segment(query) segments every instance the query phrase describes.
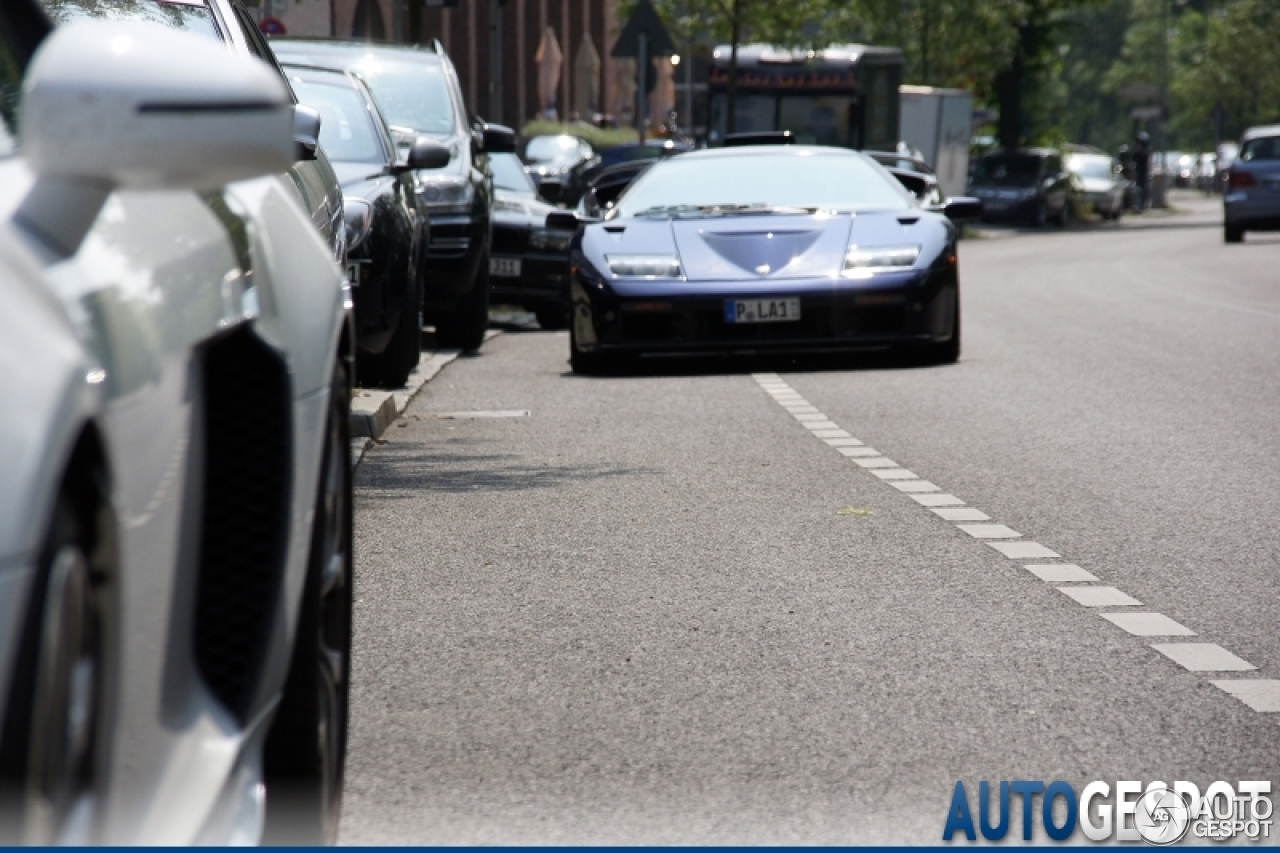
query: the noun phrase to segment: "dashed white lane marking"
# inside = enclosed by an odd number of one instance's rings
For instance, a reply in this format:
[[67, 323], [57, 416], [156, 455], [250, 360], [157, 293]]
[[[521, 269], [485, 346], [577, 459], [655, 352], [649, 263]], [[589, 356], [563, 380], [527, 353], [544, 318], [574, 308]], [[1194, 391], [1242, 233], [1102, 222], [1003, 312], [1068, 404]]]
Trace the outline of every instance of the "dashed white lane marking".
[[[941, 488], [935, 484], [925, 480], [912, 479], [893, 482], [888, 483], [893, 487], [904, 493], [916, 493], [941, 492]], [[884, 474], [889, 472], [872, 472], [878, 474]]]
[[1022, 534], [1004, 525], [998, 524], [958, 524], [957, 527], [962, 531], [975, 538], [982, 539], [1009, 539], [1020, 538]]
[[1132, 606], [1139, 606], [1143, 603], [1112, 586], [1075, 586], [1073, 587], [1057, 587], [1058, 591], [1066, 595], [1085, 607]]
[[1041, 565], [1027, 565], [1023, 567], [1045, 582], [1094, 582], [1099, 581], [1097, 577], [1074, 564], [1045, 564]]
[[837, 447], [838, 452], [847, 457], [869, 457], [880, 456], [879, 452], [871, 448], [863, 446], [852, 446], [850, 447]]
[[[974, 508], [944, 510], [939, 507], [965, 508], [965, 502], [884, 457], [850, 453], [848, 448], [861, 447], [863, 443], [823, 415], [776, 374], [755, 374], [755, 381], [812, 433], [868, 471], [950, 522], [990, 519]], [[1152, 648], [1189, 670], [1199, 672], [1253, 671], [1256, 667], [1214, 643], [1153, 643]], [[955, 524], [1011, 560], [1058, 560], [1061, 555], [1037, 542], [1021, 539], [1020, 534], [1000, 524]], [[1132, 635], [1147, 637], [1197, 636], [1194, 631], [1161, 614], [1117, 611], [1098, 614]], [[1280, 712], [1280, 679], [1216, 680], [1210, 682], [1256, 711]], [[1056, 587], [1061, 592], [1087, 607], [1124, 607], [1141, 605], [1136, 599], [1110, 586]], [[1025, 564], [1026, 569], [1045, 582], [1093, 584], [1099, 579], [1073, 563]], [[1020, 541], [993, 541], [996, 530], [1007, 531], [1003, 537]]]
[[1017, 560], [1028, 559], [1039, 559], [1060, 558], [1060, 554], [1038, 543], [1031, 541], [1022, 541], [1020, 542], [987, 542], [987, 544], [1009, 558]]
[[1255, 667], [1219, 645], [1210, 643], [1165, 643], [1152, 644], [1152, 648], [1189, 670], [1205, 672], [1214, 671], [1253, 671]]
[[[929, 507], [963, 506], [965, 502], [953, 495], [943, 493], [939, 494], [913, 494], [909, 496], [922, 506]], [[919, 481], [914, 483], [898, 484], [892, 484], [897, 486], [906, 485], [916, 486], [923, 485], [934, 486], [926, 481]]]
[[917, 474], [906, 469], [900, 468], [891, 468], [887, 469], [879, 469], [871, 470], [871, 473], [879, 479], [892, 481], [897, 480], [915, 480], [919, 479]]
[[1099, 614], [1104, 618], [1131, 634], [1138, 636], [1196, 636], [1195, 632], [1161, 613], [1144, 613], [1114, 612]]
[[975, 508], [969, 507], [932, 508], [934, 513], [945, 520], [954, 522], [969, 521], [985, 521], [990, 520], [990, 516]]
[[1280, 680], [1269, 679], [1211, 680], [1210, 683], [1239, 699], [1255, 711], [1273, 713], [1280, 712]]

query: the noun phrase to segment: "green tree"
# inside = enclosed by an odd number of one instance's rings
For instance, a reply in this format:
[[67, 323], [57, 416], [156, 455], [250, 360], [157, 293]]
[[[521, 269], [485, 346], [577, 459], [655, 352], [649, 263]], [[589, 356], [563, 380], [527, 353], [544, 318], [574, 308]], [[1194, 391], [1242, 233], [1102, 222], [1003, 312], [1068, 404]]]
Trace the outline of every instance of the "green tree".
[[1203, 140], [1216, 136], [1215, 110], [1220, 107], [1223, 119], [1221, 131], [1226, 138], [1234, 137], [1250, 125], [1280, 122], [1280, 5], [1275, 0], [1226, 0], [1220, 8], [1201, 17], [1203, 25], [1197, 32], [1189, 29], [1178, 34], [1178, 62], [1171, 84], [1187, 135], [1197, 133]]

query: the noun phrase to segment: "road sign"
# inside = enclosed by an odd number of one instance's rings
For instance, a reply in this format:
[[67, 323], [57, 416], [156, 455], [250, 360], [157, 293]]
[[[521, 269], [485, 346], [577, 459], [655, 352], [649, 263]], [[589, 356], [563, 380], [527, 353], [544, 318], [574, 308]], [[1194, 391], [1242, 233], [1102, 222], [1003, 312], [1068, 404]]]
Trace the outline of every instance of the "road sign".
[[641, 34], [645, 36], [647, 57], [672, 55], [676, 52], [673, 41], [661, 21], [650, 0], [639, 0], [610, 53], [613, 57], [624, 58], [641, 58]]

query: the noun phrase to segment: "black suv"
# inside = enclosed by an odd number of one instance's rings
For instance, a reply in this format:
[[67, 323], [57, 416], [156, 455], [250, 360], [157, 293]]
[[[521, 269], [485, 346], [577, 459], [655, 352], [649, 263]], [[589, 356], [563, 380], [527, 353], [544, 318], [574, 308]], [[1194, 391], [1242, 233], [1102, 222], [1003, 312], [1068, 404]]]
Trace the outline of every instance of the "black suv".
[[1061, 154], [1053, 149], [1029, 148], [993, 152], [985, 155], [975, 165], [969, 181], [970, 194], [980, 199], [984, 206], [984, 218], [1018, 220], [1034, 226], [1040, 226], [1050, 219], [1064, 226], [1070, 217], [1071, 203], [1070, 175], [1064, 167]]
[[416, 191], [430, 214], [431, 230], [425, 265], [427, 277], [423, 308], [425, 320], [436, 326], [439, 344], [473, 350], [482, 344], [488, 320], [493, 191], [486, 153], [515, 151], [515, 135], [508, 129], [469, 118], [454, 66], [438, 43], [428, 48], [375, 45], [359, 41], [273, 40], [272, 47], [282, 62], [353, 71], [367, 83], [387, 120], [404, 156], [419, 136], [428, 136], [450, 149], [452, 160], [444, 169], [415, 173]]

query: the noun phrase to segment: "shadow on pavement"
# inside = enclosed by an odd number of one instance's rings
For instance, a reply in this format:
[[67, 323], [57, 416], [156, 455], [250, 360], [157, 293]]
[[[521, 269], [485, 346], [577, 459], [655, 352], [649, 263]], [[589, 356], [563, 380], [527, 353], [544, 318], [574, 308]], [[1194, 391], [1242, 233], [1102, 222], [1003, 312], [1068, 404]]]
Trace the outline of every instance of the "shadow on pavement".
[[[511, 492], [553, 488], [565, 483], [659, 474], [658, 469], [586, 465], [528, 464], [526, 456], [508, 453], [484, 453], [468, 452], [470, 448], [480, 444], [501, 444], [501, 442], [463, 438], [440, 439], [436, 434], [432, 446], [441, 449], [436, 452], [397, 452], [391, 465], [361, 465], [358, 486], [363, 492], [384, 492], [380, 497], [410, 498], [423, 492], [466, 493], [476, 491]], [[457, 453], [446, 452], [451, 448], [459, 448]]]
[[620, 364], [616, 369], [595, 375], [578, 374], [568, 370], [561, 374], [563, 378], [586, 381], [633, 378], [727, 375], [747, 375], [755, 373], [785, 372], [790, 373], [807, 372], [889, 370], [943, 368], [953, 366], [924, 359], [921, 354], [887, 350], [840, 353], [765, 354], [738, 355], [721, 354], [645, 357]]

